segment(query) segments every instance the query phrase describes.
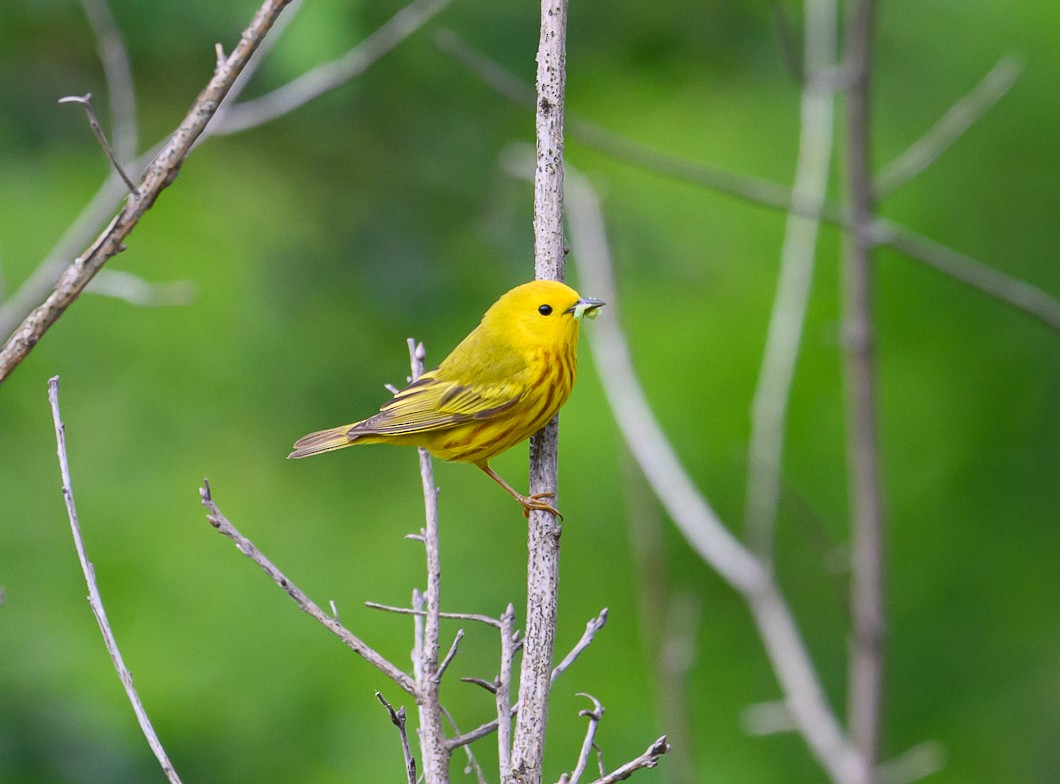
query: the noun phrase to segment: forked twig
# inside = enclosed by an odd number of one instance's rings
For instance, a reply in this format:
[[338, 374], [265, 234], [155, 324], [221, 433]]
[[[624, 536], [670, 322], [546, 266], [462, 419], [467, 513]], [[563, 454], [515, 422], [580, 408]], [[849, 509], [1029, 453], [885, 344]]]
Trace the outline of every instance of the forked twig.
[[[497, 730], [498, 722], [496, 718], [472, 730], [449, 739], [446, 744], [451, 750], [473, 742], [489, 735]], [[603, 626], [601, 615], [606, 619], [606, 610], [588, 622], [586, 631], [572, 649], [563, 660], [569, 666], [592, 641], [596, 631]], [[566, 667], [557, 667], [552, 671], [551, 678], [552, 685], [566, 671]], [[521, 647], [522, 641], [516, 640], [513, 634], [513, 653]], [[521, 707], [517, 703], [511, 707], [510, 715], [516, 715]], [[490, 684], [489, 690], [494, 693], [494, 686]]]
[[410, 748], [406, 727], [406, 712], [403, 706], [396, 711], [378, 690], [374, 695], [387, 711], [393, 724], [398, 728], [404, 757], [407, 779], [407, 784], [417, 784], [416, 762]]
[[89, 125], [114, 169], [125, 183], [129, 191], [134, 197], [140, 195], [136, 185], [126, 174], [100, 125], [91, 102], [92, 94], [88, 93], [82, 96], [67, 96], [59, 99], [58, 103], [62, 104], [75, 103], [82, 105], [85, 111]]
[[54, 376], [48, 382], [48, 392], [56, 435], [58, 459], [62, 483], [62, 489], [76, 550], [88, 588], [88, 601], [99, 626], [106, 646], [138, 721], [139, 725], [168, 780], [173, 784], [182, 783], [162, 745], [152, 725], [134, 685], [132, 676], [124, 662], [106, 614], [96, 580], [93, 565], [88, 559], [81, 531], [73, 494], [66, 448], [65, 427], [61, 417], [59, 405], [59, 376]]
[[579, 716], [587, 717], [589, 721], [581, 750], [574, 770], [566, 780], [567, 784], [578, 784], [588, 765], [589, 759], [595, 746], [595, 735], [604, 712], [602, 704], [593, 696], [587, 693], [577, 694], [592, 701], [594, 708], [580, 711]]
[[571, 650], [552, 671], [551, 682], [555, 681], [581, 654], [592, 642], [597, 632], [606, 625], [608, 614], [608, 608], [603, 608], [598, 615], [587, 622], [585, 630], [579, 640]]
[[669, 752], [671, 748], [664, 734], [652, 744], [640, 755], [609, 774], [604, 775], [592, 782], [592, 784], [610, 784], [627, 779], [638, 770], [655, 767], [662, 756]]

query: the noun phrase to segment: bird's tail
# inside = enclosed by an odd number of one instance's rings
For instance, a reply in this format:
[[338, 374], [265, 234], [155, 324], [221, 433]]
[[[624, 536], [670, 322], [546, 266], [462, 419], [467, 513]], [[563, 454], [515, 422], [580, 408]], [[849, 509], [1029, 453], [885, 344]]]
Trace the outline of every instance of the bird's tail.
[[357, 435], [350, 432], [360, 423], [356, 423], [311, 433], [299, 439], [294, 445], [294, 450], [288, 455], [288, 459], [295, 459], [335, 450], [348, 446], [355, 442]]

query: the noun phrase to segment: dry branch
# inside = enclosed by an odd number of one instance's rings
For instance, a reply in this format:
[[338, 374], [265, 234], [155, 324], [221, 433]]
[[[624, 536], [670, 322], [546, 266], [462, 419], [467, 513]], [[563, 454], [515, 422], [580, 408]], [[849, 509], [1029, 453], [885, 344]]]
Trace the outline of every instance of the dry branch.
[[403, 706], [396, 711], [378, 690], [374, 695], [387, 711], [391, 721], [398, 729], [400, 737], [406, 770], [407, 784], [416, 784], [417, 778], [415, 759], [411, 752], [406, 727], [406, 712]]
[[131, 672], [126, 667], [107, 617], [95, 577], [94, 567], [88, 559], [81, 531], [73, 494], [66, 448], [65, 427], [61, 417], [59, 405], [59, 376], [49, 379], [49, 396], [56, 436], [58, 458], [62, 483], [62, 489], [76, 550], [89, 591], [88, 601], [99, 626], [107, 649], [135, 713], [140, 727], [168, 780], [173, 784], [181, 784], [181, 780], [168, 757], [152, 725], [134, 685]]
[[[447, 746], [443, 727], [439, 691], [444, 665], [439, 664], [440, 642], [440, 610], [441, 578], [439, 525], [436, 488], [434, 482], [431, 456], [425, 448], [418, 448], [418, 455], [425, 510], [425, 524], [423, 539], [426, 557], [427, 581], [421, 643], [418, 647], [417, 676], [417, 701], [420, 719], [419, 730], [425, 778], [431, 784], [448, 784], [450, 752]], [[424, 371], [425, 347], [410, 338], [408, 342], [411, 370], [411, 381], [415, 382]]]
[[[560, 527], [553, 513], [534, 509], [528, 520], [528, 546], [526, 627], [519, 690], [519, 710], [512, 747], [512, 771], [522, 784], [540, 784], [541, 780], [556, 623], [559, 574]], [[563, 170], [567, 0], [542, 0], [540, 38], [538, 53], [536, 116], [537, 164], [534, 182], [534, 237], [535, 279], [564, 280], [565, 274], [563, 231]], [[558, 416], [530, 439], [530, 494], [552, 493], [558, 504]]]
[[417, 697], [417, 686], [414, 680], [344, 627], [336, 617], [330, 616], [311, 600], [280, 571], [269, 559], [264, 556], [252, 542], [238, 531], [221, 512], [212, 498], [209, 483], [205, 481], [200, 493], [202, 503], [206, 507], [208, 521], [218, 532], [232, 540], [240, 551], [254, 562], [282, 589], [292, 598], [301, 610], [325, 626], [352, 650], [385, 675], [412, 697]]
[[124, 241], [153, 204], [162, 191], [173, 182], [187, 154], [218, 108], [238, 75], [290, 0], [266, 0], [242, 35], [240, 41], [230, 56], [217, 63], [213, 77], [194, 103], [184, 120], [158, 155], [151, 163], [137, 186], [137, 192], [128, 196], [122, 209], [98, 238], [62, 273], [51, 295], [28, 315], [0, 350], [0, 383], [17, 367], [108, 260], [124, 249]]
[[614, 771], [595, 780], [592, 784], [610, 784], [627, 779], [638, 770], [655, 767], [662, 756], [670, 751], [670, 746], [664, 734], [651, 745], [642, 754]]

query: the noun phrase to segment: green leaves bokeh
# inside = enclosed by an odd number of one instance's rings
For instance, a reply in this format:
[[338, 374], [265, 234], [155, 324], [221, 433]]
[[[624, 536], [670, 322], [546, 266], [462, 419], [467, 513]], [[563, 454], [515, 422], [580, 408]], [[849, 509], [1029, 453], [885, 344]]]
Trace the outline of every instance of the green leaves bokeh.
[[[500, 98], [433, 46], [433, 32], [447, 26], [530, 81], [539, 26], [534, 3], [458, 1], [361, 77], [269, 126], [202, 145], [109, 266], [155, 281], [191, 280], [197, 293], [189, 307], [149, 309], [84, 295], [0, 390], [0, 783], [160, 781], [88, 610], [60, 494], [45, 380], [59, 373], [73, 477], [85, 538], [116, 635], [160, 736], [185, 781], [313, 782], [400, 780], [399, 740], [371, 692], [380, 688], [396, 706], [409, 701], [312, 622], [205, 521], [196, 490], [206, 475], [225, 514], [320, 604], [334, 599], [346, 624], [403, 667], [412, 641], [409, 622], [364, 609], [363, 600], [403, 605], [423, 576], [421, 549], [401, 536], [421, 526], [419, 482], [412, 450], [365, 447], [294, 464], [283, 457], [298, 435], [368, 415], [407, 374], [406, 336], [426, 340], [429, 361], [442, 359], [499, 293], [532, 276], [531, 187], [504, 174], [498, 159], [508, 143], [533, 139], [532, 114]], [[1060, 777], [1060, 635], [1055, 608], [1060, 581], [1060, 337], [1028, 317], [887, 250], [876, 264], [882, 454], [889, 527], [889, 648], [885, 757], [928, 739], [944, 745], [948, 764], [931, 782], [1046, 781]], [[610, 160], [571, 139], [567, 158], [602, 189], [619, 281], [622, 315], [647, 392], [679, 453], [724, 519], [740, 529], [750, 405], [771, 305], [784, 216]], [[1051, 0], [922, 4], [901, 0], [880, 4], [874, 146], [878, 167], [904, 150], [1007, 51], [1022, 56], [1026, 69], [1011, 93], [930, 169], [883, 204], [885, 215], [1060, 296], [1060, 148], [1057, 144], [1060, 8]], [[791, 182], [798, 129], [798, 89], [785, 71], [768, 7], [757, 2], [573, 3], [568, 44], [568, 111], [668, 152], [780, 182]], [[610, 623], [554, 692], [546, 778], [572, 768], [584, 727], [578, 690], [594, 693], [608, 708], [597, 739], [615, 767], [668, 729], [644, 652], [627, 518], [637, 490], [583, 343], [580, 381], [563, 415], [561, 486], [565, 522], [559, 645], [562, 654], [604, 605]], [[55, 104], [60, 96], [93, 92], [105, 127], [110, 127], [95, 42], [76, 2], [14, 0], [0, 6], [0, 268], [7, 296], [28, 276], [96, 190], [107, 168], [78, 108]], [[829, 573], [821, 551], [847, 541], [837, 281], [840, 236], [825, 230], [793, 397], [778, 545], [779, 571], [835, 707], [845, 704], [845, 576]], [[747, 704], [775, 699], [778, 691], [742, 602], [666, 528], [667, 585], [703, 599], [696, 658], [687, 684], [698, 780], [765, 783], [826, 780], [796, 736], [748, 737], [738, 719]], [[133, 61], [144, 144], [172, 131], [210, 74], [216, 40], [230, 49], [256, 4], [112, 0]], [[440, 465], [445, 607], [495, 615], [524, 600], [524, 523], [511, 501], [473, 468]], [[249, 90], [255, 95], [343, 52], [379, 26], [400, 4], [307, 1]], [[463, 730], [491, 718], [491, 699], [452, 676], [495, 674], [497, 640], [471, 626], [443, 691]], [[524, 485], [525, 447], [496, 461], [503, 476]], [[637, 781], [667, 781], [667, 761]], [[488, 768], [493, 742], [477, 751]]]

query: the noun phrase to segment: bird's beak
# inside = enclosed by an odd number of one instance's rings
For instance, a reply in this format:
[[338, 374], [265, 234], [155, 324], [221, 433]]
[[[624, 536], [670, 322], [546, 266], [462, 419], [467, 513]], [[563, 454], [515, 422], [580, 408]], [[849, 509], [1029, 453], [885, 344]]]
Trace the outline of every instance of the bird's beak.
[[581, 320], [584, 316], [593, 319], [597, 316], [598, 309], [606, 304], [603, 300], [591, 298], [581, 298], [565, 312], [572, 314], [575, 320]]

